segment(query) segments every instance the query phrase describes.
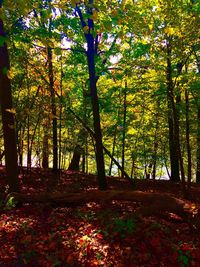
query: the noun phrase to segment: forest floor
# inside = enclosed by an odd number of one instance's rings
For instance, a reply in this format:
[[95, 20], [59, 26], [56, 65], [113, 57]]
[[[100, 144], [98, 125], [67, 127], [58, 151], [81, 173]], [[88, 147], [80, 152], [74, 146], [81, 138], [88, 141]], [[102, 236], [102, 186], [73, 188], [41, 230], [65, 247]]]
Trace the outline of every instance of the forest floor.
[[[171, 267], [200, 266], [200, 233], [194, 231], [180, 218], [170, 219], [173, 215], [169, 215], [169, 220], [154, 216], [139, 218], [134, 217], [134, 212], [140, 204], [128, 201], [113, 201], [102, 205], [98, 203], [92, 202], [79, 206], [58, 206], [48, 203], [24, 204], [20, 207], [14, 207], [12, 201], [5, 206], [2, 199], [0, 210], [0, 267], [10, 267], [14, 266], [21, 267], [29, 266], [40, 267], [73, 267], [86, 266], [119, 267], [146, 267], [159, 267], [164, 266]], [[24, 175], [20, 175], [22, 192], [30, 195], [39, 192], [81, 192], [97, 188], [96, 176], [63, 171], [58, 178], [49, 171], [34, 169], [28, 174], [24, 170]], [[158, 192], [169, 193], [177, 197], [181, 195], [180, 185], [166, 181], [136, 180], [136, 189], [147, 192]], [[130, 184], [118, 178], [108, 177], [108, 184], [110, 189], [123, 190], [130, 190]], [[6, 188], [4, 170], [0, 170], [0, 189], [3, 199]], [[192, 191], [195, 201], [200, 203], [200, 187], [193, 185]]]

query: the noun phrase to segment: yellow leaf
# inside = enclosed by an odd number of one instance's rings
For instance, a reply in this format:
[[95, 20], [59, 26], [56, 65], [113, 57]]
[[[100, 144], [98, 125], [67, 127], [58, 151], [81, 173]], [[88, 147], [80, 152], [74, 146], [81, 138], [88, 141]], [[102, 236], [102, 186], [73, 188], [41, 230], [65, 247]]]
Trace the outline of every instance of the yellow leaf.
[[164, 32], [169, 35], [173, 35], [175, 32], [174, 28], [170, 27], [166, 27], [168, 28], [165, 28]]
[[96, 10], [94, 10], [91, 17], [92, 20], [97, 20], [98, 16], [98, 14]]
[[11, 109], [6, 109], [6, 111], [12, 114], [16, 114], [16, 110], [13, 108]]
[[88, 33], [89, 29], [89, 25], [88, 27], [87, 25], [83, 27], [83, 31], [86, 33]]
[[49, 118], [50, 120], [57, 119], [58, 119], [58, 116], [57, 116], [53, 114], [49, 114]]
[[8, 70], [7, 73], [7, 77], [10, 79], [12, 79], [14, 76], [13, 72], [11, 71], [13, 70]]
[[71, 0], [72, 7], [76, 7], [76, 3], [77, 4], [80, 2], [76, 0]]
[[154, 29], [153, 28], [153, 24], [150, 24], [148, 25], [150, 30]]
[[128, 129], [128, 130], [127, 134], [132, 135], [137, 134], [137, 130], [133, 128], [132, 128]]

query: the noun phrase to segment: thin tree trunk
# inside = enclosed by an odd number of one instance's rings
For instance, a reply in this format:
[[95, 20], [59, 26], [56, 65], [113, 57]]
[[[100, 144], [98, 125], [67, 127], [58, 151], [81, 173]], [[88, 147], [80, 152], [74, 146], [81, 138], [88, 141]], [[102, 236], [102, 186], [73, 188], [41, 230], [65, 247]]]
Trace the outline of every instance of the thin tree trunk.
[[187, 180], [187, 187], [189, 193], [191, 186], [192, 172], [191, 168], [192, 169], [191, 151], [190, 140], [190, 129], [189, 112], [189, 98], [187, 88], [185, 91], [185, 96], [186, 112], [186, 136], [187, 152], [188, 163]]
[[[12, 112], [13, 105], [12, 104], [12, 100], [11, 85], [10, 80], [7, 75], [10, 68], [9, 58], [7, 46], [5, 41], [6, 39], [6, 35], [4, 31], [3, 21], [0, 18], [0, 38], [4, 41], [0, 48], [0, 102], [2, 118], [3, 130], [4, 143], [5, 155], [5, 161], [6, 167], [7, 179], [9, 186], [9, 190], [15, 192], [20, 192], [20, 186], [18, 178], [17, 150], [16, 141], [15, 123], [14, 116]], [[0, 11], [2, 7], [2, 1], [0, 1]]]
[[[197, 114], [197, 141], [196, 139], [197, 144], [196, 161], [197, 164], [196, 169], [196, 182], [199, 183], [200, 183], [200, 101], [198, 101]], [[199, 75], [200, 73], [200, 58], [196, 55], [198, 54], [195, 54], [197, 67], [198, 71]]]
[[133, 158], [132, 162], [131, 173], [131, 178], [135, 178], [135, 161]]
[[[31, 167], [31, 158], [30, 143], [30, 115], [28, 111], [27, 116], [27, 173]], [[30, 105], [29, 100], [30, 92], [30, 88], [28, 78], [28, 69], [26, 66], [26, 73], [27, 77], [26, 75], [27, 83], [27, 92], [28, 96], [27, 94], [28, 102], [28, 108]]]
[[[155, 180], [156, 178], [156, 168], [157, 158], [158, 142], [157, 138], [158, 136], [158, 132], [157, 134], [158, 130], [159, 124], [157, 117], [156, 119], [156, 125], [154, 137], [153, 151], [152, 164], [152, 179]], [[156, 118], [157, 116], [159, 114], [156, 114]]]
[[197, 164], [196, 171], [196, 182], [199, 183], [200, 183], [200, 105], [198, 106], [197, 115], [197, 145], [196, 160]]
[[42, 155], [42, 167], [45, 168], [49, 168], [49, 145], [48, 138], [49, 140], [48, 132], [45, 130], [43, 138], [43, 142]]
[[49, 46], [47, 49], [48, 57], [48, 68], [49, 80], [51, 96], [51, 102], [52, 120], [53, 138], [53, 172], [57, 172], [58, 170], [58, 150], [57, 131], [57, 124], [56, 103], [55, 99], [54, 82], [53, 68], [52, 59], [52, 50]]
[[127, 107], [126, 99], [127, 97], [127, 80], [125, 80], [124, 94], [123, 109], [123, 124], [122, 141], [122, 171], [121, 176], [123, 179], [124, 172], [125, 156], [125, 152], [126, 136], [126, 123]]
[[[62, 53], [61, 55], [61, 66], [60, 83], [60, 103], [59, 120], [60, 120], [59, 127], [59, 150], [58, 161], [59, 171], [61, 168], [61, 158], [62, 152], [61, 154], [62, 148], [62, 103], [61, 99], [62, 101], [63, 87], [63, 70], [62, 57]], [[61, 172], [60, 173], [61, 175]]]
[[[116, 123], [115, 128], [113, 140], [112, 154], [111, 154], [113, 158], [114, 156], [116, 143], [117, 129], [117, 125]], [[110, 163], [109, 171], [109, 175], [110, 177], [112, 173], [112, 169], [113, 161], [111, 158]]]

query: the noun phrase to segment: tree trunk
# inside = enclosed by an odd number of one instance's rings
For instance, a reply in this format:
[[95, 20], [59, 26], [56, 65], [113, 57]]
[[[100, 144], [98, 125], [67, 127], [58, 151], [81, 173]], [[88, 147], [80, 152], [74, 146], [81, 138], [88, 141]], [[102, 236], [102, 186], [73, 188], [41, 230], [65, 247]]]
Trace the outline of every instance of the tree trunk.
[[125, 151], [126, 135], [126, 123], [127, 109], [127, 105], [126, 101], [127, 95], [127, 80], [125, 80], [124, 94], [123, 109], [123, 124], [122, 141], [122, 171], [121, 176], [123, 179], [124, 175], [124, 171], [125, 155]]
[[200, 105], [198, 106], [197, 115], [197, 126], [198, 124], [197, 129], [197, 146], [196, 159], [197, 163], [196, 170], [196, 182], [199, 183], [200, 183]]
[[[171, 44], [169, 39], [167, 42], [167, 89], [168, 103], [170, 118], [172, 128], [170, 130], [169, 128], [170, 136], [170, 150], [171, 170], [171, 181], [175, 180], [175, 181], [180, 177], [174, 176], [173, 178], [173, 170], [176, 175], [178, 175], [178, 169], [180, 165], [182, 188], [183, 195], [186, 195], [185, 178], [184, 168], [183, 163], [183, 159], [181, 153], [180, 143], [179, 130], [179, 124], [177, 112], [174, 97], [174, 87], [172, 79], [172, 75], [171, 54]], [[174, 162], [171, 161], [173, 157], [176, 161], [176, 165], [175, 167]], [[172, 155], [172, 150], [175, 155]], [[171, 146], [174, 145], [174, 148]]]
[[[172, 119], [171, 108], [170, 109], [168, 112], [169, 113], [168, 116], [169, 134], [169, 141], [170, 159], [170, 170], [171, 168], [170, 180], [174, 182], [178, 182], [180, 181], [179, 172], [179, 161], [177, 155], [176, 144], [174, 138], [174, 124]], [[169, 100], [168, 102], [168, 107], [169, 105]]]
[[[100, 123], [99, 101], [98, 98], [96, 82], [97, 82], [97, 77], [95, 71], [95, 58], [96, 54], [95, 51], [95, 47], [97, 40], [94, 39], [93, 34], [94, 28], [94, 24], [93, 20], [89, 18], [88, 21], [88, 26], [89, 28], [88, 33], [85, 34], [87, 42], [87, 59], [89, 75], [89, 85], [92, 105], [93, 115], [94, 135], [95, 140], [96, 156], [97, 169], [98, 175], [98, 179], [99, 189], [104, 190], [106, 190], [107, 186], [106, 178], [105, 173], [105, 167], [103, 151], [102, 137], [102, 133]], [[92, 15], [92, 8], [88, 7], [88, 15]], [[90, 1], [91, 6], [94, 2], [90, 0]]]
[[167, 45], [167, 89], [168, 109], [168, 114], [169, 134], [169, 139], [170, 159], [171, 171], [170, 180], [174, 182], [178, 182], [180, 181], [179, 172], [179, 160], [177, 144], [177, 135], [175, 127], [174, 114], [174, 110], [173, 106], [175, 105], [174, 100], [173, 84], [172, 77], [171, 57], [171, 46], [169, 42]]
[[73, 171], [79, 171], [80, 167], [79, 164], [80, 166], [80, 160], [82, 152], [82, 150], [80, 146], [78, 145], [77, 144], [74, 150], [72, 159], [69, 165], [68, 170]]
[[156, 193], [137, 191], [122, 191], [108, 190], [104, 192], [96, 190], [91, 191], [78, 193], [42, 193], [35, 195], [30, 195], [20, 194], [16, 193], [7, 195], [7, 199], [13, 197], [20, 203], [53, 203], [57, 205], [65, 205], [69, 206], [80, 205], [90, 202], [102, 203], [103, 205], [114, 200], [124, 201], [139, 202], [144, 205], [135, 212], [136, 215], [149, 216], [162, 216], [165, 212], [169, 213], [173, 213], [179, 216], [184, 220], [191, 224], [191, 219], [193, 219], [192, 212], [192, 203], [190, 202], [179, 199], [164, 193]]
[[192, 171], [192, 165], [191, 154], [190, 137], [190, 129], [189, 112], [189, 98], [187, 88], [185, 91], [185, 96], [186, 112], [186, 137], [187, 153], [188, 163], [187, 180], [187, 186], [189, 192], [191, 187]]
[[[10, 68], [9, 58], [7, 46], [5, 41], [6, 37], [4, 30], [3, 23], [2, 19], [0, 19], [0, 38], [4, 40], [3, 44], [0, 47], [0, 101], [2, 118], [3, 130], [5, 157], [6, 170], [9, 187], [9, 190], [15, 192], [20, 192], [20, 187], [18, 177], [17, 151], [16, 142], [15, 122], [13, 113], [12, 112], [13, 105], [12, 104], [12, 100], [11, 85], [10, 80], [7, 75]], [[0, 10], [2, 7], [2, 0], [0, 3]]]
[[[113, 140], [112, 153], [111, 155], [113, 155], [111, 156], [114, 157], [115, 151], [116, 142], [117, 130], [117, 125], [116, 123], [115, 127]], [[112, 169], [113, 161], [111, 157], [110, 163], [109, 172], [108, 176], [109, 175], [110, 177], [112, 173]]]
[[46, 132], [44, 132], [43, 141], [42, 156], [42, 167], [45, 168], [49, 168], [49, 147], [48, 140], [49, 136], [48, 138], [48, 133]]
[[156, 167], [157, 163], [156, 165], [157, 161], [157, 154], [158, 146], [157, 137], [155, 137], [154, 144], [154, 152], [152, 164], [153, 165], [152, 168], [152, 179], [155, 180], [156, 178]]
[[55, 97], [54, 84], [54, 80], [52, 58], [52, 50], [49, 46], [47, 49], [48, 57], [48, 71], [50, 88], [51, 98], [51, 104], [52, 120], [53, 138], [53, 172], [57, 172], [58, 170], [58, 146], [57, 133], [57, 129], [56, 104]]
[[156, 114], [156, 123], [154, 137], [153, 149], [152, 164], [152, 179], [155, 180], [156, 178], [156, 172], [157, 158], [158, 142], [158, 129], [159, 127], [158, 114]]
[[[196, 161], [197, 164], [196, 169], [196, 182], [199, 183], [200, 183], [200, 101], [198, 101], [197, 114], [197, 144]], [[196, 58], [196, 62], [199, 75], [200, 73], [200, 58], [196, 55], [198, 54], [195, 54]]]

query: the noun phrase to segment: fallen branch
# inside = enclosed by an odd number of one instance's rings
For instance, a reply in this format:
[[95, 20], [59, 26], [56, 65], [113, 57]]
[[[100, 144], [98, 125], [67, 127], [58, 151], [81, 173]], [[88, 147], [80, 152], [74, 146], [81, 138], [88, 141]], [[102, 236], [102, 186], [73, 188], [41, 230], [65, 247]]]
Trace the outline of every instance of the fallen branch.
[[115, 190], [101, 191], [93, 190], [89, 191], [80, 193], [43, 193], [30, 195], [26, 195], [21, 193], [10, 193], [7, 198], [14, 197], [18, 203], [53, 203], [57, 205], [65, 205], [69, 206], [80, 205], [90, 202], [94, 202], [101, 203], [105, 205], [110, 201], [114, 200], [125, 201], [138, 202], [144, 205], [136, 213], [142, 216], [158, 216], [166, 212], [175, 214], [182, 218], [184, 221], [191, 222], [192, 215], [193, 211], [192, 207], [192, 203], [181, 199], [176, 198], [168, 194], [158, 193], [154, 193], [138, 191], [113, 191]]

